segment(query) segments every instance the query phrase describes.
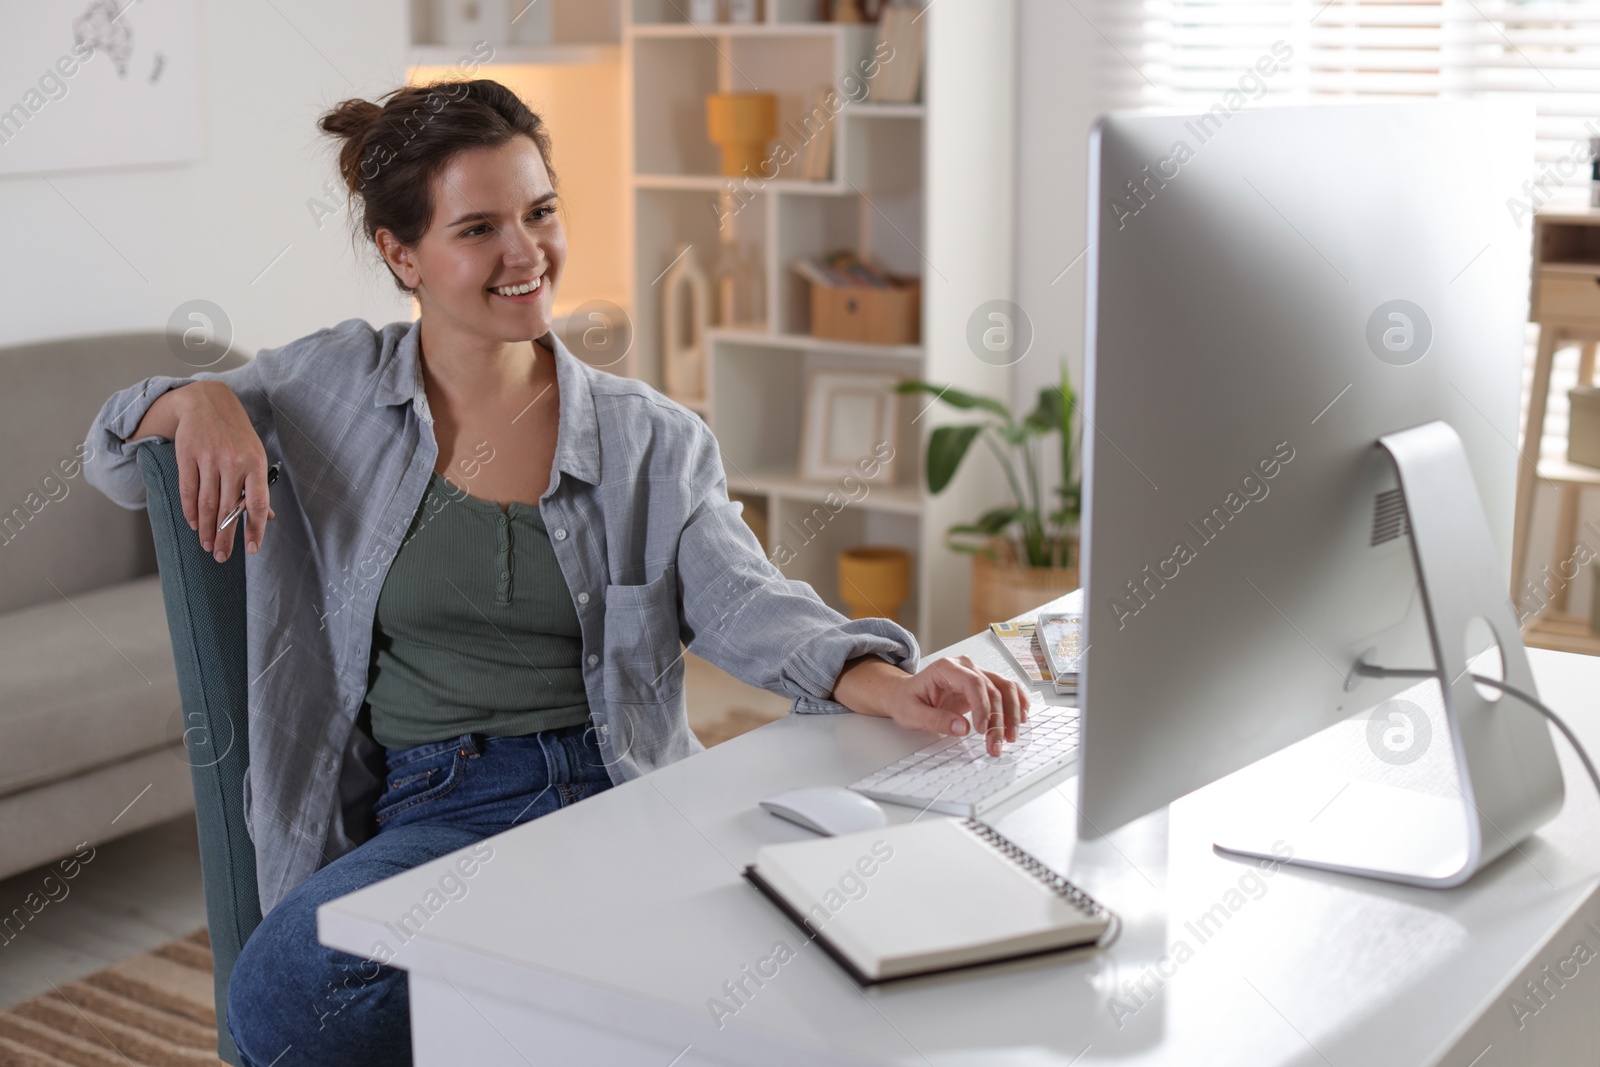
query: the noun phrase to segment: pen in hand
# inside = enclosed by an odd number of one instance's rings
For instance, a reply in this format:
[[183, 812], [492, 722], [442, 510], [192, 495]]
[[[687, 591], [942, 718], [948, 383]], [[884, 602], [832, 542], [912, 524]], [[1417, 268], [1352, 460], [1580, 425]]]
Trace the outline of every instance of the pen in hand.
[[[230, 513], [217, 528], [219, 533], [225, 529], [245, 511], [244, 497], [245, 495], [243, 489], [240, 495], [240, 502]], [[267, 483], [269, 487], [274, 484], [279, 474], [280, 464], [274, 463], [269, 466], [267, 474]]]

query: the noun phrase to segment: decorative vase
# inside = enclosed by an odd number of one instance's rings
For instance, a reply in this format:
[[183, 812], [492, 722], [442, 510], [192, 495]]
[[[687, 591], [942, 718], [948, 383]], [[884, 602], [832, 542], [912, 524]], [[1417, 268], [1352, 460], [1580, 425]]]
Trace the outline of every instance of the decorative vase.
[[842, 550], [838, 556], [839, 596], [849, 608], [851, 619], [882, 617], [898, 622], [901, 609], [909, 596], [912, 569], [910, 553], [897, 547], [868, 545]]
[[680, 245], [677, 258], [665, 275], [663, 287], [663, 374], [666, 393], [677, 401], [700, 400], [705, 396], [705, 337], [709, 323], [710, 295], [707, 277], [698, 264], [691, 245]]
[[[1008, 620], [1035, 610], [1044, 604], [1079, 587], [1079, 567], [1035, 567], [1018, 565], [1011, 541], [997, 537], [990, 543], [998, 558], [993, 561], [981, 554], [972, 555], [971, 593], [968, 632], [979, 633], [987, 630], [992, 622]], [[1077, 541], [1073, 541], [1072, 555], [1075, 559]]]
[[714, 93], [707, 96], [707, 126], [709, 139], [721, 149], [723, 177], [739, 177], [748, 169], [753, 174], [760, 174], [768, 145], [777, 132], [777, 97], [774, 93], [745, 92], [741, 93]]

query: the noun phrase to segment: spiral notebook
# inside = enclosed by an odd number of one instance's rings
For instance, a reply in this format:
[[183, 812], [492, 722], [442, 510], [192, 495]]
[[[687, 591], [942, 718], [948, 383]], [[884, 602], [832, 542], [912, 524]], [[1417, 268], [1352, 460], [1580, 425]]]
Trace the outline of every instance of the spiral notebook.
[[1114, 939], [1119, 923], [1109, 910], [988, 825], [978, 821], [937, 818], [840, 836], [761, 847], [743, 875], [832, 956], [859, 983], [864, 985], [1106, 943]]

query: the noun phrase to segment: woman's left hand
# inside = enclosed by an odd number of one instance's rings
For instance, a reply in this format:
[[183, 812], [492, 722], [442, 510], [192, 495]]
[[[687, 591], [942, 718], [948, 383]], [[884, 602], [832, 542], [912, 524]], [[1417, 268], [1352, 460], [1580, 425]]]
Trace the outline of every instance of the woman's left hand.
[[914, 675], [907, 675], [889, 692], [886, 710], [890, 719], [909, 728], [931, 730], [942, 735], [965, 736], [976, 731], [985, 734], [989, 754], [999, 756], [1004, 742], [1016, 742], [1019, 724], [1026, 722], [1030, 696], [1026, 686], [1007, 675], [979, 668], [968, 655], [935, 659]]

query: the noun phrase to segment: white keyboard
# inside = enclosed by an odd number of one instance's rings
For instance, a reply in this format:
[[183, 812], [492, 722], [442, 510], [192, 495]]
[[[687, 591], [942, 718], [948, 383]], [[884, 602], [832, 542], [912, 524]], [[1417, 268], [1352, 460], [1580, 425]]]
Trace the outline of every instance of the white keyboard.
[[1075, 766], [1079, 744], [1079, 709], [1044, 704], [1037, 693], [1028, 711], [1029, 721], [1018, 727], [1018, 741], [1004, 745], [1000, 757], [989, 756], [982, 736], [945, 737], [852, 784], [850, 788], [874, 799], [960, 816], [976, 817], [1038, 785], [1060, 781]]

